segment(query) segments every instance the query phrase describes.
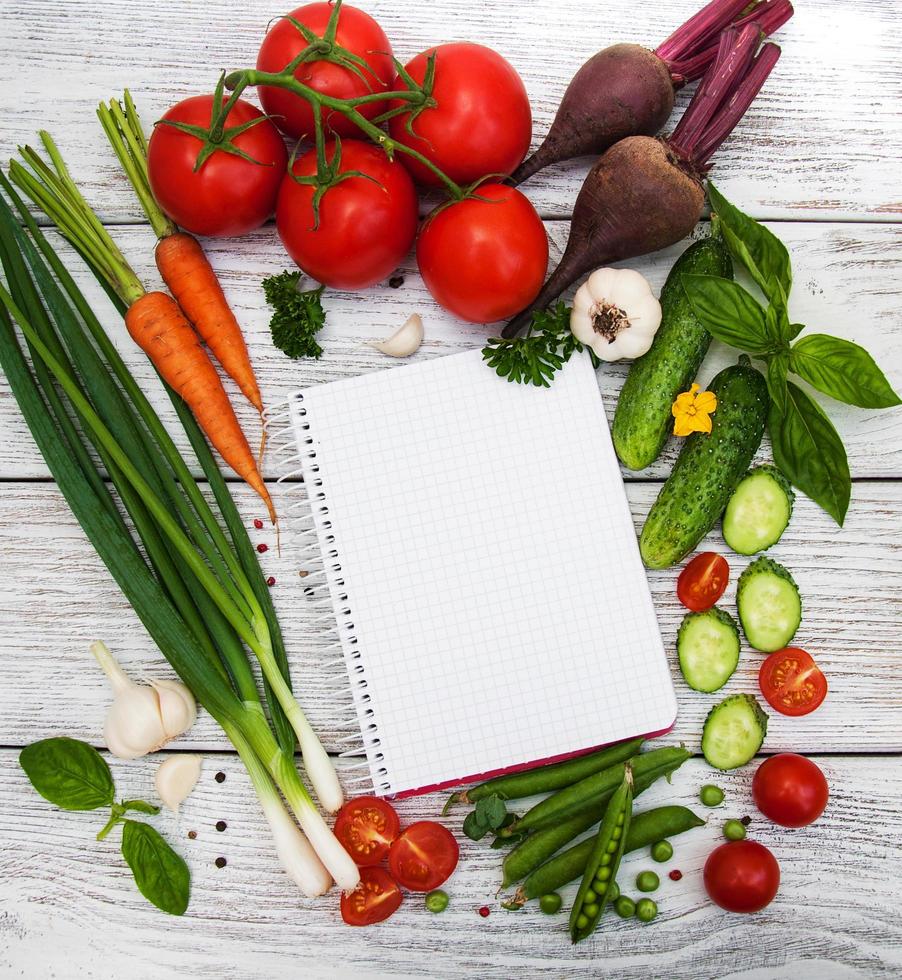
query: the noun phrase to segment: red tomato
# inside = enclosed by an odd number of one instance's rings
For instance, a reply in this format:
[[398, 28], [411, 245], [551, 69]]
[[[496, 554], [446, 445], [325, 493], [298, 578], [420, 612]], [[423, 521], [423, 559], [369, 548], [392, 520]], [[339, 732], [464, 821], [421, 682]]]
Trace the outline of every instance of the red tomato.
[[527, 198], [517, 190], [500, 184], [487, 184], [478, 188], [477, 193], [489, 201], [471, 198], [438, 208], [425, 221], [417, 243], [417, 262], [427, 288], [441, 306], [463, 319], [480, 324], [507, 319], [531, 303], [541, 288], [547, 268], [548, 244], [543, 223]]
[[419, 821], [407, 827], [391, 846], [389, 854], [389, 867], [396, 880], [408, 890], [426, 892], [437, 888], [445, 882], [457, 866], [459, 855], [459, 847], [452, 833], [440, 824], [432, 821]]
[[360, 872], [360, 882], [351, 892], [343, 893], [340, 900], [341, 915], [346, 924], [354, 926], [365, 926], [386, 920], [398, 909], [402, 901], [402, 893], [396, 881], [383, 869], [372, 867], [363, 867]]
[[[415, 238], [418, 218], [417, 196], [410, 175], [400, 163], [388, 159], [383, 151], [371, 143], [348, 139], [341, 142], [340, 172], [358, 171], [369, 176], [347, 178], [327, 190], [319, 204], [319, 224], [316, 228], [313, 207], [314, 187], [298, 183], [286, 174], [279, 193], [276, 210], [277, 228], [286, 250], [301, 269], [319, 282], [337, 289], [356, 290], [372, 285], [390, 274], [409, 251]], [[316, 174], [316, 154], [312, 149], [295, 161], [293, 173], [304, 176]], [[336, 150], [335, 143], [331, 141], [326, 144], [327, 159], [332, 163]]]
[[[345, 4], [340, 8], [335, 44], [365, 62], [367, 67], [358, 65], [356, 70], [327, 60], [313, 60], [300, 65], [294, 73], [295, 78], [322, 94], [341, 99], [356, 98], [392, 89], [395, 73], [390, 43], [379, 25], [364, 11]], [[303, 24], [319, 37], [323, 36], [334, 7], [332, 3], [318, 2], [300, 7], [275, 22], [268, 32], [260, 48], [256, 66], [259, 71], [279, 73], [300, 53], [308, 47], [308, 42], [288, 17]], [[262, 86], [258, 90], [262, 106], [283, 132], [295, 138], [313, 135], [313, 109], [305, 99], [284, 89]], [[327, 128], [342, 135], [359, 133], [357, 126], [338, 113], [329, 113], [327, 109], [323, 114]], [[379, 101], [360, 106], [359, 110], [366, 118], [373, 118], [386, 110], [387, 103]]]
[[772, 821], [786, 827], [800, 827], [809, 825], [819, 818], [827, 806], [829, 793], [827, 781], [819, 767], [809, 759], [793, 753], [782, 753], [767, 759], [758, 768], [752, 781], [752, 795], [760, 811]]
[[763, 662], [759, 671], [759, 685], [763, 695], [773, 708], [784, 715], [799, 716], [812, 712], [823, 702], [827, 693], [827, 680], [811, 656], [800, 648], [788, 647], [770, 654]]
[[677, 583], [677, 592], [680, 602], [691, 611], [701, 612], [711, 608], [723, 595], [729, 580], [729, 565], [723, 557], [712, 552], [704, 552], [692, 559], [680, 573]]
[[335, 835], [359, 867], [379, 865], [387, 855], [391, 844], [400, 833], [400, 821], [394, 808], [384, 800], [375, 797], [365, 796], [346, 802], [337, 816], [334, 828]]
[[709, 856], [705, 864], [703, 878], [706, 891], [715, 904], [731, 912], [757, 912], [767, 906], [777, 894], [780, 881], [779, 864], [769, 849], [754, 841], [743, 840], [724, 843], [716, 848]]
[[[229, 237], [245, 234], [259, 227], [272, 215], [288, 158], [282, 139], [274, 125], [254, 106], [239, 99], [229, 112], [224, 124], [226, 129], [241, 125], [253, 119], [261, 120], [234, 139], [233, 145], [257, 162], [252, 162], [222, 150], [213, 152], [196, 172], [194, 168], [203, 145], [202, 139], [161, 122], [155, 127], [148, 147], [148, 172], [151, 189], [162, 210], [176, 223], [192, 234]], [[189, 97], [167, 111], [163, 119], [209, 129], [212, 123], [213, 95]]]
[[[465, 185], [486, 176], [511, 173], [523, 159], [530, 146], [532, 127], [531, 109], [524, 84], [515, 70], [503, 57], [486, 47], [468, 41], [441, 45], [418, 55], [404, 67], [416, 82], [423, 83], [429, 54], [436, 53], [434, 83], [431, 96], [438, 105], [421, 111], [412, 122], [414, 137], [406, 128], [409, 112], [390, 119], [389, 126], [391, 138], [420, 152], [456, 182]], [[419, 182], [433, 186], [441, 184], [434, 174], [416, 160], [398, 154]], [[394, 100], [392, 107], [403, 104]]]

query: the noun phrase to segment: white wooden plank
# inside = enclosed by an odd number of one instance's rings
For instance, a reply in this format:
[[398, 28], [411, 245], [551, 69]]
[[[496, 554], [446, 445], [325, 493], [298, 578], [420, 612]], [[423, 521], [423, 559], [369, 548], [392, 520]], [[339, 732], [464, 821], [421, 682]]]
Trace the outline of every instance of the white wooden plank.
[[[168, 675], [169, 669], [77, 527], [55, 487], [48, 484], [3, 484], [0, 494], [0, 654], [0, 745], [17, 745], [52, 734], [68, 733], [98, 743], [109, 695], [105, 679], [87, 652], [90, 641], [103, 638], [134, 674]], [[789, 529], [771, 553], [792, 571], [801, 589], [805, 615], [795, 641], [814, 655], [828, 676], [831, 694], [819, 709], [803, 719], [788, 719], [772, 712], [765, 751], [882, 751], [902, 749], [902, 545], [897, 532], [902, 483], [857, 483], [847, 525], [842, 531], [806, 500], [799, 500]], [[300, 701], [330, 751], [341, 750], [340, 739], [357, 731], [356, 721], [339, 707], [344, 686], [343, 666], [323, 667], [330, 656], [328, 626], [316, 622], [317, 611], [304, 595], [300, 561], [287, 538], [280, 558], [272, 549], [261, 557], [262, 568], [277, 579], [273, 592], [287, 644]], [[702, 723], [710, 707], [726, 693], [757, 692], [757, 674], [763, 655], [744, 647], [738, 672], [718, 697], [689, 691], [679, 673], [673, 644], [684, 611], [675, 598], [676, 569], [648, 573], [679, 699], [679, 715], [673, 736], [697, 751]], [[211, 719], [203, 715], [193, 730], [177, 744], [184, 747], [221, 747], [226, 744]], [[628, 493], [638, 529], [659, 488], [654, 484], [628, 484]], [[715, 530], [704, 544], [727, 555], [734, 573], [722, 605], [735, 610], [735, 581], [747, 561], [731, 554]], [[249, 490], [241, 489], [235, 495], [248, 525], [263, 510]], [[270, 532], [251, 530], [253, 540], [274, 543]], [[606, 624], [599, 622], [599, 641], [603, 642]]]
[[[209, 241], [209, 254], [243, 327], [266, 403], [272, 405], [298, 387], [402, 364], [369, 348], [366, 342], [389, 335], [414, 309], [423, 315], [427, 339], [414, 359], [443, 355], [482, 345], [493, 328], [463, 324], [438, 308], [423, 286], [411, 257], [399, 271], [404, 284], [395, 289], [384, 283], [359, 293], [326, 293], [327, 322], [321, 336], [325, 352], [321, 360], [290, 361], [272, 345], [260, 281], [290, 265], [270, 228], [241, 241]], [[815, 331], [834, 333], [858, 342], [870, 350], [898, 389], [902, 391], [902, 321], [898, 314], [900, 278], [902, 274], [902, 227], [885, 225], [782, 223], [774, 228], [792, 250], [796, 282], [791, 305], [792, 318]], [[902, 475], [902, 440], [898, 439], [901, 410], [878, 412], [852, 408], [819, 396], [846, 443], [854, 477], [893, 477]], [[129, 339], [122, 322], [78, 257], [71, 257], [70, 265], [141, 386], [149, 394], [163, 420], [174, 420], [174, 413], [145, 355]], [[0, 476], [12, 478], [49, 476], [8, 391], [5, 379], [0, 376]], [[152, 260], [152, 236], [146, 227], [116, 228], [116, 238], [148, 287], [158, 288], [160, 281]], [[629, 265], [642, 271], [659, 290], [684, 243]], [[611, 417], [628, 367], [625, 363], [601, 367], [597, 377]], [[700, 373], [704, 381], [736, 357], [735, 352], [715, 343]], [[229, 382], [235, 406], [248, 434], [257, 433], [259, 424], [252, 409]], [[660, 478], [669, 474], [678, 446], [674, 439], [669, 449], [642, 476]], [[568, 229], [564, 222], [547, 223], [555, 260], [565, 243]]]
[[[624, 893], [635, 895], [634, 875], [651, 865], [662, 874], [658, 919], [648, 927], [607, 914], [596, 936], [574, 948], [566, 935], [566, 916], [546, 917], [533, 906], [516, 914], [502, 911], [496, 896], [501, 853], [462, 837], [460, 867], [445, 887], [452, 901], [440, 917], [426, 912], [420, 895], [409, 894], [391, 921], [368, 929], [350, 929], [340, 921], [336, 891], [313, 902], [303, 900], [275, 862], [265, 825], [240, 764], [233, 755], [206, 757], [200, 786], [184, 805], [180, 819], [165, 814], [154, 821], [187, 859], [192, 870], [192, 900], [185, 918], [167, 918], [140, 899], [118, 852], [118, 830], [103, 844], [92, 839], [103, 821], [97, 814], [60, 813], [35, 794], [15, 762], [15, 752], [0, 752], [0, 794], [7, 803], [0, 815], [0, 973], [31, 976], [60, 975], [100, 978], [119, 975], [138, 978], [288, 976], [589, 976], [703, 978], [733, 976], [820, 978], [897, 976], [902, 968], [902, 924], [896, 912], [902, 811], [891, 803], [902, 795], [898, 765], [868, 757], [818, 757], [831, 786], [831, 802], [821, 820], [802, 831], [777, 828], [758, 814], [749, 796], [752, 767], [715, 777], [728, 794], [725, 806], [710, 812], [698, 804], [696, 793], [713, 775], [703, 761], [691, 760], [675, 775], [672, 787], [662, 782], [638, 800], [637, 809], [680, 802], [709, 817], [708, 825], [674, 839], [674, 859], [655, 867], [643, 851], [626, 857], [619, 878]], [[723, 819], [751, 815], [750, 835], [770, 847], [781, 864], [781, 890], [772, 905], [756, 916], [731, 915], [714, 907], [704, 894], [700, 873], [706, 856], [718, 842]], [[119, 792], [153, 799], [152, 776], [157, 759], [112, 764]], [[441, 797], [433, 795], [398, 803], [403, 822], [439, 816]], [[457, 810], [446, 822], [458, 832], [463, 812]], [[672, 867], [684, 872], [679, 883], [665, 877]], [[485, 920], [476, 911], [485, 904], [492, 912]], [[224, 869], [213, 865], [217, 856], [228, 859]], [[575, 888], [563, 890], [567, 908]]]
[[[149, 126], [174, 101], [213, 88], [219, 69], [251, 66], [268, 22], [281, 8], [268, 0], [251, 0], [238, 6], [219, 0], [199, 5], [167, 0], [146, 7], [123, 0], [94, 0], [48, 6], [33, 0], [1, 0], [0, 5], [0, 99], [5, 126], [0, 148], [7, 157], [18, 143], [32, 142], [38, 129], [49, 129], [58, 140], [75, 174], [107, 218], [136, 217], [135, 200], [115, 168], [93, 115], [96, 104], [130, 86]], [[784, 57], [743, 123], [715, 160], [717, 179], [725, 193], [760, 217], [863, 217], [887, 221], [902, 211], [895, 164], [902, 153], [902, 123], [895, 102], [902, 37], [895, 0], [869, 0], [841, 5], [833, 0], [807, 0], [780, 34]], [[540, 0], [525, 6], [518, 0], [473, 4], [464, 0], [448, 0], [416, 5], [400, 0], [369, 0], [361, 5], [381, 22], [402, 61], [434, 43], [463, 39], [486, 42], [508, 57], [524, 78], [534, 112], [534, 144], [544, 136], [569, 79], [586, 58], [612, 42], [634, 42], [654, 47], [701, 5], [701, 0], [645, 0], [640, 4], [590, 4], [580, 0]], [[584, 161], [552, 169], [529, 183], [529, 194], [544, 214], [568, 215], [587, 166]], [[682, 92], [669, 131], [690, 95]]]

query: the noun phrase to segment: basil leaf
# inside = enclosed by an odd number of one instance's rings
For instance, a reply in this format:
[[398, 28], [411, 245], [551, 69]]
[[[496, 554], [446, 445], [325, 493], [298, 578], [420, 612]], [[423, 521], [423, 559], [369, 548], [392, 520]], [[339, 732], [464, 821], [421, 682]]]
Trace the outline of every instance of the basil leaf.
[[841, 527], [848, 508], [851, 492], [851, 480], [845, 449], [835, 428], [817, 403], [795, 384], [787, 381], [785, 405], [781, 409], [775, 401], [770, 407], [769, 428], [775, 463], [792, 483], [826, 511]]
[[26, 747], [20, 753], [19, 762], [35, 789], [47, 800], [64, 810], [87, 811], [112, 805], [114, 801], [114, 783], [108, 765], [96, 750], [85, 742], [65, 737], [43, 739]]
[[481, 821], [479, 815], [475, 809], [465, 816], [462, 827], [463, 833], [470, 839], [474, 841], [480, 840], [488, 834], [490, 828], [485, 823]]
[[868, 352], [856, 344], [830, 335], [812, 334], [800, 339], [791, 349], [790, 360], [791, 369], [818, 390], [842, 402], [864, 408], [885, 408], [902, 404], [902, 400], [892, 388], [885, 376]]
[[477, 801], [475, 812], [478, 820], [490, 829], [495, 830], [499, 829], [507, 816], [505, 803], [496, 793]]
[[776, 405], [780, 413], [784, 412], [787, 399], [787, 378], [789, 363], [789, 355], [787, 351], [781, 351], [769, 358], [767, 366], [766, 380], [772, 403]]
[[123, 812], [131, 810], [150, 815], [155, 815], [160, 812], [160, 808], [142, 800], [124, 800], [121, 804], [121, 808]]
[[754, 354], [766, 353], [773, 348], [774, 342], [769, 333], [764, 311], [758, 302], [744, 289], [734, 282], [715, 276], [685, 274], [681, 280], [687, 297], [697, 318], [713, 337], [729, 345]]
[[728, 202], [709, 180], [708, 195], [712, 210], [716, 213], [722, 233], [733, 257], [746, 267], [753, 279], [772, 303], [779, 308], [785, 309], [792, 284], [791, 264], [787, 248], [772, 232]]
[[173, 915], [182, 915], [187, 909], [190, 891], [190, 874], [184, 859], [174, 851], [156, 830], [146, 823], [126, 820], [123, 828], [121, 852], [131, 870], [139, 890], [150, 902], [163, 911]]

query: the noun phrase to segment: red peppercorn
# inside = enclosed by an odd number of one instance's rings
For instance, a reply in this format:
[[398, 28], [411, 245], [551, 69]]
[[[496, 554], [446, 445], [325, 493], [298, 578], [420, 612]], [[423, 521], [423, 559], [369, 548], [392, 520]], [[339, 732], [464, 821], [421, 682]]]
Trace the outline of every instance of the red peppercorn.
[[267, 585], [271, 587], [275, 585], [276, 581], [275, 576], [271, 576], [267, 578]]
[[674, 881], [679, 881], [683, 876], [681, 871], [674, 869], [669, 874], [669, 878]]
[[483, 906], [478, 909], [478, 913], [481, 917], [485, 918], [490, 915], [490, 910], [488, 906]]
[[264, 543], [257, 544], [257, 549], [258, 553], [265, 553], [268, 549], [268, 545]]
[[262, 529], [264, 525], [262, 520], [258, 518], [254, 520], [254, 526], [257, 530]]

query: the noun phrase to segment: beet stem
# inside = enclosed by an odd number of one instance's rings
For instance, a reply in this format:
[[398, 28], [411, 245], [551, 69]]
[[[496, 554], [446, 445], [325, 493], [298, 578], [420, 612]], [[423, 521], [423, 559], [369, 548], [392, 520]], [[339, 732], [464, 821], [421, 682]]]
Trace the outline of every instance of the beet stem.
[[679, 74], [681, 83], [690, 80], [682, 78], [682, 72], [678, 73], [674, 71], [674, 64], [689, 58], [708, 45], [727, 26], [748, 7], [748, 0], [713, 0], [694, 15], [680, 27], [655, 50], [655, 54], [671, 69], [672, 75]]

